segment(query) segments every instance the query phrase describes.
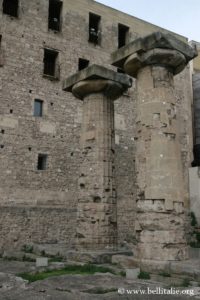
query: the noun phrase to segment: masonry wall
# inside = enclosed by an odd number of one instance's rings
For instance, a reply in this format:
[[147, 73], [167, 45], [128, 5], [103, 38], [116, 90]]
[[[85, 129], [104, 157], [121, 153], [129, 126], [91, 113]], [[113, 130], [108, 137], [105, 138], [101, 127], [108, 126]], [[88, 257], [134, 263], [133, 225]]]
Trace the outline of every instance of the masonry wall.
[[[75, 214], [70, 212], [76, 210], [78, 171], [80, 163], [80, 150], [79, 143], [82, 109], [82, 102], [74, 98], [71, 94], [62, 91], [62, 80], [78, 70], [78, 58], [90, 59], [90, 64], [95, 63], [109, 66], [110, 53], [117, 49], [118, 22], [130, 27], [129, 40], [160, 30], [166, 33], [166, 30], [115, 10], [90, 0], [63, 0], [62, 21], [62, 30], [58, 33], [48, 29], [48, 0], [20, 0], [19, 17], [14, 18], [2, 13], [2, 0], [0, 0], [0, 36], [2, 34], [0, 56], [0, 206], [0, 224], [1, 232], [0, 247], [6, 248], [13, 244], [17, 247], [21, 246], [23, 240], [36, 242], [42, 238], [44, 242], [54, 238], [56, 231], [60, 241], [66, 239], [66, 243], [71, 244], [76, 221]], [[135, 145], [136, 91], [134, 82], [133, 87], [115, 103], [116, 153], [116, 174], [118, 205], [118, 220], [119, 242], [122, 246], [124, 240], [132, 241], [134, 237], [135, 199], [135, 182], [134, 161]], [[191, 111], [192, 95], [189, 69], [185, 69], [176, 79], [178, 114], [180, 129], [180, 142], [182, 146], [182, 160], [184, 169], [185, 187], [185, 194], [188, 194], [188, 168], [192, 159], [192, 138]], [[60, 72], [59, 80], [53, 81], [43, 77], [43, 67], [44, 47], [59, 51], [58, 61]], [[101, 16], [101, 45], [96, 46], [88, 42], [88, 21], [89, 11]], [[41, 99], [44, 103], [44, 115], [40, 117], [33, 117], [33, 111], [34, 99]], [[48, 165], [47, 170], [37, 171], [37, 161], [38, 153], [44, 153], [48, 155]], [[18, 242], [14, 243], [14, 235], [13, 226], [20, 235]], [[41, 230], [49, 223], [48, 238]], [[49, 208], [48, 221], [44, 212], [45, 207]], [[40, 224], [37, 230], [33, 230], [38, 222]], [[176, 35], [182, 40], [187, 41], [184, 37]], [[29, 226], [32, 219], [33, 229]], [[66, 220], [66, 228], [63, 227]]]
[[[74, 245], [75, 223], [75, 219], [76, 211], [72, 209], [61, 208], [55, 207], [22, 207], [16, 206], [12, 207], [6, 207], [1, 207], [0, 222], [4, 226], [1, 228], [0, 235], [1, 245], [3, 249], [12, 251], [14, 249], [21, 249], [23, 245], [30, 245], [34, 244], [44, 246], [42, 245], [48, 244], [58, 246], [55, 255], [60, 249], [60, 245], [64, 245], [67, 249], [71, 249]], [[12, 248], [7, 246], [12, 244]]]

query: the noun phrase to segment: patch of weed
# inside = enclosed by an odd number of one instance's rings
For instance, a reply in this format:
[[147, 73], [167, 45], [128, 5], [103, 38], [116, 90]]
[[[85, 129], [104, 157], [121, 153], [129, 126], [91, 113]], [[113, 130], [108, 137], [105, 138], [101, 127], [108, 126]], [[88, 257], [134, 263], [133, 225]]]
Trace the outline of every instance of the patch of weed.
[[165, 277], [171, 277], [171, 274], [166, 272], [160, 272], [159, 275]]
[[115, 292], [119, 289], [115, 288], [111, 288], [105, 289], [101, 287], [95, 287], [95, 288], [83, 291], [86, 293], [93, 294], [104, 294], [108, 293]]
[[109, 273], [115, 274], [115, 272], [109, 268], [108, 267], [98, 266], [90, 264], [85, 264], [87, 265], [70, 265], [65, 267], [65, 268], [57, 270], [49, 270], [42, 272], [33, 274], [31, 273], [20, 273], [16, 275], [24, 279], [30, 281], [28, 282], [33, 282], [39, 280], [43, 280], [49, 277], [56, 276], [71, 274], [78, 274], [85, 275], [97, 273], [97, 272], [104, 273], [111, 272]]
[[184, 287], [189, 287], [190, 283], [190, 279], [186, 278], [184, 279], [183, 280], [181, 286]]
[[149, 273], [144, 271], [140, 271], [139, 275], [138, 276], [139, 279], [150, 279], [151, 278]]
[[33, 253], [33, 246], [31, 245], [26, 245], [26, 244], [22, 246], [21, 250], [26, 253]]

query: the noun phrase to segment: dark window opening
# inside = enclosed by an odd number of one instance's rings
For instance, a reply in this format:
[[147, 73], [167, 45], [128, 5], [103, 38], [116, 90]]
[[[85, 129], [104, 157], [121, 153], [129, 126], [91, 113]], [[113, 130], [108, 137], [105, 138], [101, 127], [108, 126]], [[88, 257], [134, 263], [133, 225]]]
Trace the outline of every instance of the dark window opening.
[[38, 154], [38, 158], [37, 169], [40, 170], [46, 170], [47, 168], [47, 155], [45, 154]]
[[100, 23], [101, 17], [97, 15], [90, 13], [89, 14], [89, 42], [96, 44], [100, 44]]
[[83, 59], [79, 58], [78, 69], [79, 71], [84, 69], [88, 67], [89, 63], [89, 60], [85, 59]]
[[117, 72], [120, 73], [124, 74], [125, 73], [123, 69], [119, 68], [117, 68]]
[[61, 15], [62, 5], [62, 1], [56, 0], [49, 0], [49, 13], [48, 24], [48, 28], [56, 31], [60, 31], [61, 29]]
[[3, 0], [3, 13], [14, 17], [18, 17], [18, 0]]
[[4, 128], [3, 130], [2, 128], [1, 133], [4, 134], [5, 132]]
[[58, 56], [58, 52], [53, 50], [45, 49], [44, 50], [44, 75], [53, 76], [51, 77], [56, 77], [56, 64]]
[[38, 117], [42, 117], [43, 113], [43, 101], [39, 100], [40, 99], [35, 99], [34, 104], [34, 116]]
[[118, 24], [118, 48], [120, 48], [126, 45], [128, 41], [129, 27], [126, 26], [121, 24]]
[[194, 159], [191, 165], [192, 165], [192, 167], [200, 166], [200, 144], [195, 144], [193, 147], [193, 151]]
[[13, 112], [13, 109], [10, 109], [10, 114], [14, 113]]

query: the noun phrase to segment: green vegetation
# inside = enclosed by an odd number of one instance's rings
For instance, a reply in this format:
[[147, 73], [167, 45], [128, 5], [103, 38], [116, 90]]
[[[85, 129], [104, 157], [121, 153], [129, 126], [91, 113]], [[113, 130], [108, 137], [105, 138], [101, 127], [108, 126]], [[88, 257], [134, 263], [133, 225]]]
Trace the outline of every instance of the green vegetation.
[[190, 213], [191, 219], [191, 226], [196, 226], [197, 224], [196, 216], [195, 216], [194, 212], [192, 212]]
[[191, 218], [191, 226], [195, 227], [193, 229], [193, 230], [192, 234], [193, 238], [192, 240], [194, 241], [190, 242], [190, 246], [193, 248], [200, 248], [200, 233], [197, 228], [198, 223], [197, 222], [196, 217], [194, 213], [195, 212], [191, 212], [190, 214]]
[[52, 262], [62, 262], [63, 261], [63, 257], [57, 256], [53, 257], [52, 257], [47, 261]]
[[41, 250], [41, 256], [46, 256], [46, 254], [45, 250]]
[[126, 277], [126, 272], [124, 271], [120, 271], [119, 275], [123, 277]]
[[196, 236], [196, 239], [199, 244], [200, 242], [200, 232], [195, 231], [197, 232], [195, 232]]
[[27, 244], [23, 245], [21, 250], [26, 253], [33, 253], [33, 246], [31, 245], [25, 245]]
[[160, 272], [159, 275], [165, 277], [171, 277], [171, 274], [166, 272]]
[[186, 278], [184, 279], [183, 280], [183, 281], [181, 285], [183, 287], [189, 287], [190, 283], [190, 279]]
[[200, 248], [200, 242], [190, 242], [190, 246], [193, 248]]
[[117, 292], [118, 289], [114, 288], [111, 288], [105, 289], [101, 287], [98, 287], [91, 289], [83, 291], [86, 293], [95, 294], [104, 294], [112, 292]]
[[69, 274], [80, 274], [84, 275], [93, 274], [97, 272], [104, 273], [109, 272], [115, 274], [115, 272], [109, 268], [108, 267], [98, 266], [90, 264], [87, 264], [82, 266], [80, 265], [70, 265], [65, 267], [65, 268], [57, 270], [49, 270], [42, 272], [33, 274], [31, 273], [20, 273], [16, 275], [24, 279], [30, 281], [28, 282], [33, 282], [39, 280], [43, 280], [49, 277], [56, 276], [64, 275]]
[[139, 279], [150, 279], [150, 274], [149, 273], [144, 271], [140, 271], [139, 275], [138, 276]]

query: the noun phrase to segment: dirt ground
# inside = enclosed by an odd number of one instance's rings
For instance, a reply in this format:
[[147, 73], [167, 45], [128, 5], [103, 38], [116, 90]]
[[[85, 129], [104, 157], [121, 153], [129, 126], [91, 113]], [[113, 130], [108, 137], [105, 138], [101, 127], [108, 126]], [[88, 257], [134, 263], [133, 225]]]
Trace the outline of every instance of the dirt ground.
[[[152, 280], [128, 280], [124, 277], [107, 273], [96, 273], [93, 275], [65, 275], [50, 277], [44, 280], [37, 281], [30, 283], [15, 275], [22, 272], [29, 272], [35, 270], [35, 264], [31, 262], [7, 261], [2, 260], [0, 263], [0, 300], [69, 300], [96, 300], [100, 299], [111, 300], [116, 300], [120, 299], [149, 300], [157, 299], [166, 300], [173, 300], [200, 299], [200, 288], [196, 287], [181, 288], [185, 291], [183, 292], [177, 288], [172, 288], [164, 286], [164, 284], [156, 282]], [[175, 295], [176, 290], [185, 295]]]

